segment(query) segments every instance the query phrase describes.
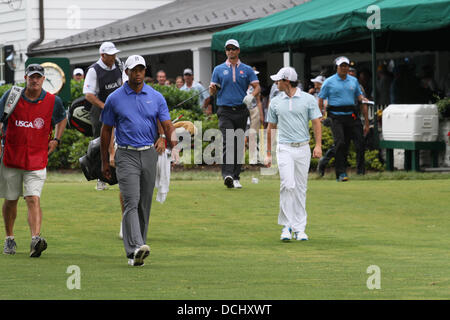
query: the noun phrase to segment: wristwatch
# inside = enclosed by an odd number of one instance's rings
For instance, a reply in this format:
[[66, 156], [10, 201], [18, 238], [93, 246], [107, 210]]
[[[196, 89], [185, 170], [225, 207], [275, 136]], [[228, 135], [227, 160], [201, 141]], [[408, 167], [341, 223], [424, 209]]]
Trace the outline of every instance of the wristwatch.
[[160, 134], [159, 137], [165, 139], [166, 139], [166, 138], [165, 134]]
[[59, 146], [61, 142], [61, 140], [57, 138], [53, 138], [52, 140], [57, 141], [58, 145]]

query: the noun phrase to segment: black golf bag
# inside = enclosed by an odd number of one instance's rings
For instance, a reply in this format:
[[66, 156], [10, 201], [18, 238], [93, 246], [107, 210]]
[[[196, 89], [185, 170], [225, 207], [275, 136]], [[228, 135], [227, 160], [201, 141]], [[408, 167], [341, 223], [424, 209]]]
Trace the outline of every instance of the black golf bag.
[[69, 109], [68, 116], [68, 121], [69, 127], [75, 129], [80, 132], [89, 137], [93, 136], [93, 131], [90, 116], [91, 103], [86, 100], [84, 96], [74, 100], [71, 105]]
[[98, 179], [111, 185], [117, 184], [118, 183], [114, 167], [110, 167], [111, 171], [111, 179], [109, 180], [104, 177], [101, 171], [101, 164], [100, 141], [100, 137], [99, 137], [90, 141], [86, 155], [85, 155], [79, 159], [80, 165], [83, 172], [87, 180], [91, 180]]

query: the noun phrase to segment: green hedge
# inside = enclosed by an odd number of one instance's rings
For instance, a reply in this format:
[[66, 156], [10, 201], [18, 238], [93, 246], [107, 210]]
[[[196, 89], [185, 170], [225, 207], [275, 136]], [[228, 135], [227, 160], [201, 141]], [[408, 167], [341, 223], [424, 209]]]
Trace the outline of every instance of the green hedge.
[[[202, 121], [202, 134], [207, 130], [211, 128], [218, 129], [218, 118], [216, 114], [210, 115], [205, 115], [198, 104], [198, 98], [193, 98], [187, 101], [186, 100], [195, 95], [195, 91], [181, 91], [173, 85], [169, 86], [161, 86], [157, 84], [151, 84], [152, 87], [163, 95], [167, 102], [172, 120], [182, 114], [183, 118], [179, 121]], [[86, 152], [89, 142], [92, 138], [86, 137], [76, 130], [67, 128], [64, 133], [61, 145], [49, 158], [48, 169], [78, 169], [80, 168], [78, 159], [83, 156]], [[365, 154], [366, 170], [381, 171], [385, 170], [379, 159], [379, 150], [367, 150]], [[322, 126], [322, 145], [323, 155], [333, 144], [333, 139], [330, 127]], [[77, 82], [71, 79], [71, 102], [82, 95], [83, 82]], [[348, 163], [351, 168], [356, 168], [356, 153], [352, 143], [349, 152]], [[12, 85], [4, 85], [0, 87], [0, 96], [10, 89]], [[318, 159], [311, 158], [311, 170], [316, 170], [318, 163]], [[312, 138], [311, 149], [312, 151], [315, 145], [312, 128], [310, 128], [310, 133]], [[334, 159], [332, 159], [328, 166], [334, 166]], [[210, 142], [203, 142], [204, 149]], [[185, 164], [189, 167], [194, 165]], [[183, 100], [185, 102], [178, 106]], [[24, 86], [23, 83], [17, 85]], [[248, 153], [245, 158], [248, 159]]]

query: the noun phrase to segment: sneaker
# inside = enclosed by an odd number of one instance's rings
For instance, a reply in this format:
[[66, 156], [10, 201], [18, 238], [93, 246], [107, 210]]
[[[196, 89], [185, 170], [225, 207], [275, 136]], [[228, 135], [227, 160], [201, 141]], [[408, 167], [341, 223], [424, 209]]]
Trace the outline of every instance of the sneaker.
[[45, 239], [40, 237], [37, 237], [32, 239], [30, 247], [30, 257], [40, 257], [42, 252], [47, 248], [47, 243]]
[[226, 176], [224, 179], [224, 185], [225, 185], [229, 188], [234, 188], [234, 182], [232, 177], [230, 176]]
[[109, 188], [108, 187], [106, 183], [100, 180], [97, 180], [97, 184], [95, 189], [99, 191], [105, 190]]
[[300, 241], [307, 241], [308, 239], [308, 235], [307, 237], [306, 233], [302, 232], [295, 232], [294, 235], [294, 239]]
[[135, 250], [133, 259], [129, 259], [128, 262], [129, 265], [136, 266], [143, 266], [144, 264], [144, 259], [149, 255], [150, 251], [150, 249], [148, 245], [142, 245], [141, 247]]
[[288, 241], [292, 239], [292, 229], [286, 226], [282, 229], [281, 237], [279, 238], [283, 241]]
[[233, 184], [234, 188], [242, 188], [242, 185], [241, 185], [239, 180], [233, 180]]
[[4, 250], [3, 252], [4, 254], [8, 254], [12, 255], [16, 253], [16, 248], [17, 246], [15, 241], [13, 240], [15, 239], [7, 238], [6, 238], [4, 246]]
[[344, 182], [349, 180], [349, 179], [346, 173], [342, 173], [336, 180], [338, 182]]
[[323, 161], [324, 159], [323, 157], [319, 159], [317, 170], [319, 175], [323, 177], [325, 172], [325, 165]]

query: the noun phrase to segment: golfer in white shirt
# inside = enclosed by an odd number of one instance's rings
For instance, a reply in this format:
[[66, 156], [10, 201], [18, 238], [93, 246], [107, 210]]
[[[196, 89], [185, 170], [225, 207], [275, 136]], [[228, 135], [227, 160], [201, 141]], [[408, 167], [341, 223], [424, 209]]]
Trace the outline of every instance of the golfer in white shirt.
[[272, 156], [271, 152], [272, 138], [276, 128], [278, 136], [277, 157], [280, 179], [280, 207], [278, 223], [283, 226], [281, 240], [287, 241], [292, 239], [292, 231], [296, 240], [309, 240], [305, 232], [307, 216], [306, 207], [306, 196], [308, 173], [310, 165], [311, 151], [309, 144], [309, 123], [311, 119], [316, 143], [312, 156], [319, 159], [322, 155], [321, 140], [321, 125], [320, 120], [322, 116], [315, 98], [311, 95], [297, 88], [297, 74], [294, 68], [286, 67], [281, 69], [276, 75], [272, 75], [271, 79], [275, 81], [281, 93], [271, 100], [268, 112], [267, 154], [265, 161], [266, 166], [270, 167], [272, 163]]

